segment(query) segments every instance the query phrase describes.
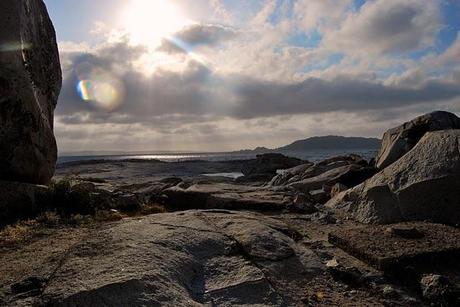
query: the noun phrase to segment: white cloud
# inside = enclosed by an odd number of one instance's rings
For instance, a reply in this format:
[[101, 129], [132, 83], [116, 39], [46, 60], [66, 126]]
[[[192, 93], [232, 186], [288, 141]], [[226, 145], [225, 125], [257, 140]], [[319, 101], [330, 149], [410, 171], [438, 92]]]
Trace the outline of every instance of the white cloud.
[[325, 33], [324, 42], [324, 46], [331, 49], [353, 53], [384, 54], [406, 52], [417, 50], [428, 47], [433, 46], [437, 34], [442, 26], [440, 10], [440, 1], [436, 0], [423, 1], [417, 0], [376, 0], [366, 2], [357, 13], [350, 13], [341, 25], [338, 30]]

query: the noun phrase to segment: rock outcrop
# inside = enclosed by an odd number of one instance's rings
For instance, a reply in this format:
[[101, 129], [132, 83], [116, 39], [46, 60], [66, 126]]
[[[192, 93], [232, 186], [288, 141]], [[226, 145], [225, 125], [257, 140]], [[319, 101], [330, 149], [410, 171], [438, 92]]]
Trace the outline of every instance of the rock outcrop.
[[[191, 211], [157, 215], [127, 220], [92, 231], [83, 235], [75, 232], [67, 240], [70, 246], [62, 250], [54, 242], [50, 248], [55, 250], [52, 257], [42, 255], [47, 252], [41, 249], [28, 265], [33, 271], [32, 276], [27, 276], [27, 268], [20, 265], [22, 278], [18, 280], [12, 275], [0, 277], [0, 291], [9, 277], [11, 293], [6, 299], [6, 305], [87, 306], [255, 306], [298, 306], [308, 287], [305, 282], [320, 274], [323, 265], [319, 257], [303, 245], [295, 242], [291, 237], [291, 230], [283, 222], [261, 215], [220, 210], [222, 211]], [[24, 261], [16, 256], [13, 262]], [[7, 274], [14, 274], [14, 270], [8, 270]], [[56, 257], [61, 260], [52, 262]]]
[[220, 183], [211, 183], [209, 184], [194, 184], [190, 186], [183, 186], [179, 185], [166, 189], [160, 192], [166, 196], [164, 202], [167, 207], [175, 210], [179, 209], [184, 210], [196, 208], [205, 209], [222, 209], [245, 210], [270, 211], [283, 211], [289, 203], [292, 202], [292, 197], [281, 192], [275, 192], [269, 189], [234, 184]]
[[49, 190], [46, 186], [42, 186], [30, 184], [13, 182], [0, 181], [0, 227], [13, 221], [18, 218], [23, 218], [32, 216], [40, 211], [39, 204], [48, 197]]
[[1, 0], [0, 5], [0, 18], [2, 22], [0, 33], [0, 157], [0, 179], [4, 180], [40, 184], [47, 184], [54, 173], [57, 156], [57, 150], [55, 138], [53, 132], [53, 116], [61, 86], [62, 78], [55, 33], [54, 29], [42, 0]]
[[460, 130], [445, 130], [426, 133], [415, 147], [400, 159], [357, 187], [342, 193], [337, 197], [328, 202], [327, 207], [339, 209], [361, 222], [368, 223], [393, 223], [401, 221], [424, 220], [452, 224], [460, 224]]
[[259, 179], [264, 178], [268, 180], [275, 176], [278, 170], [288, 169], [305, 163], [305, 161], [295, 158], [285, 156], [281, 154], [275, 153], [269, 153], [265, 154], [257, 155], [256, 159], [249, 161], [243, 165], [241, 172], [246, 176], [250, 177], [254, 177]]
[[375, 169], [369, 166], [366, 160], [356, 155], [340, 156], [327, 159], [316, 164], [310, 163], [303, 164], [293, 168], [284, 171], [276, 176], [270, 181], [269, 185], [276, 190], [283, 187], [287, 189], [312, 195], [320, 193], [325, 195], [324, 199], [329, 200], [334, 185], [340, 184], [343, 189], [351, 188], [363, 182], [375, 174]]
[[460, 129], [460, 119], [454, 114], [448, 112], [436, 111], [416, 118], [399, 126], [389, 130], [384, 134], [381, 148], [376, 160], [376, 167], [382, 169], [393, 163], [413, 148], [423, 136], [426, 132], [451, 129]]

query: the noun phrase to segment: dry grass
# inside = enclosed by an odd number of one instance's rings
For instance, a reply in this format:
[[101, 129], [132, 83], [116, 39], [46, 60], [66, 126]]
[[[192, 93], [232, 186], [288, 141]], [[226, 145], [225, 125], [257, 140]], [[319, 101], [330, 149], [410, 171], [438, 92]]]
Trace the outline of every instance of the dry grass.
[[28, 220], [26, 221], [22, 221], [13, 225], [9, 225], [4, 228], [0, 231], [0, 247], [6, 246], [27, 241], [32, 237], [37, 234], [40, 227], [40, 224], [35, 220]]
[[165, 213], [167, 212], [166, 208], [162, 205], [157, 203], [154, 203], [150, 204], [145, 204], [141, 207], [139, 211], [139, 215], [149, 215], [154, 214]]

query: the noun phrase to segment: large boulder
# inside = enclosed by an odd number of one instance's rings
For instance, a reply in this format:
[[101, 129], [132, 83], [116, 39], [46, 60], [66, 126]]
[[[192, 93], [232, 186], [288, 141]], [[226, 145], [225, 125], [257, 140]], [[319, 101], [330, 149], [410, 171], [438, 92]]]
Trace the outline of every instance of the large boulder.
[[261, 174], [269, 176], [269, 180], [276, 174], [277, 170], [288, 169], [305, 163], [305, 161], [295, 158], [285, 156], [281, 154], [275, 153], [270, 153], [266, 154], [257, 155], [256, 160], [251, 160], [244, 164], [241, 171], [246, 176], [257, 175], [261, 175]]
[[409, 151], [416, 145], [426, 132], [433, 131], [453, 129], [460, 129], [460, 118], [450, 112], [436, 111], [416, 118], [399, 126], [389, 130], [384, 134], [381, 148], [376, 160], [376, 167], [382, 169], [393, 163]]
[[46, 186], [42, 186], [24, 183], [10, 182], [0, 181], [0, 227], [7, 223], [14, 222], [17, 218], [32, 216], [40, 211], [40, 207], [43, 202], [45, 202], [49, 194], [49, 190]]
[[54, 173], [57, 156], [57, 148], [53, 130], [53, 116], [61, 86], [62, 78], [55, 33], [54, 29], [42, 0], [1, 0], [0, 5], [0, 18], [2, 25], [0, 32], [0, 157], [0, 179], [4, 180], [43, 184], [48, 183]]
[[342, 193], [337, 197], [328, 202], [327, 206], [341, 210], [360, 222], [369, 223], [393, 223], [402, 221], [423, 220], [452, 224], [460, 224], [460, 130], [444, 130], [446, 131], [428, 132], [415, 147], [400, 159], [357, 187]]

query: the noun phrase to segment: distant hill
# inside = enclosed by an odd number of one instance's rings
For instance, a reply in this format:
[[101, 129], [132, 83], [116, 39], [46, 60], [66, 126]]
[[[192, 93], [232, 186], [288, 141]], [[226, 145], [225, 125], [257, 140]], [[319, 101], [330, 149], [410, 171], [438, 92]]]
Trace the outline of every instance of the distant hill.
[[319, 137], [313, 137], [302, 140], [299, 140], [285, 146], [273, 149], [269, 149], [264, 147], [258, 147], [253, 150], [241, 150], [233, 153], [244, 154], [256, 154], [274, 152], [286, 153], [289, 152], [302, 152], [314, 150], [342, 150], [365, 149], [379, 149], [381, 144], [381, 140], [376, 138], [353, 137], [333, 136], [321, 136]]
[[376, 138], [351, 137], [335, 136], [323, 136], [319, 137], [313, 137], [302, 140], [296, 141], [291, 144], [275, 149], [275, 151], [284, 152], [299, 152], [311, 150], [334, 150], [357, 149], [379, 149], [381, 144], [381, 140]]

